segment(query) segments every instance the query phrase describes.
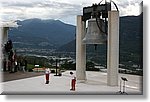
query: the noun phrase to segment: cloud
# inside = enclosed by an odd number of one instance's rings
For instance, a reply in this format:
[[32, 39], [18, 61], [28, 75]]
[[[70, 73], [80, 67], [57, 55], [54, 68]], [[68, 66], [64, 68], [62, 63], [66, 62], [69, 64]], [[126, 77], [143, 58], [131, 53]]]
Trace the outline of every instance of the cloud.
[[[0, 9], [0, 13], [1, 19], [6, 20], [10, 20], [15, 19], [13, 20], [22, 19], [34, 18], [49, 19], [62, 19], [65, 21], [71, 21], [71, 17], [73, 20], [73, 22], [75, 22], [74, 19], [76, 15], [81, 15], [83, 7], [90, 6], [94, 3], [98, 3], [102, 0], [97, 1], [99, 0], [0, 0], [0, 5], [1, 3]], [[136, 6], [142, 1], [138, 0], [113, 0], [118, 6], [121, 16], [128, 15], [132, 15], [136, 14], [137, 16], [137, 8]], [[68, 19], [70, 20], [67, 20]]]
[[[46, 18], [44, 19], [49, 18], [56, 18], [56, 19], [61, 16], [63, 17], [69, 15], [75, 15], [80, 14], [82, 6], [80, 4], [76, 4], [70, 3], [60, 2], [44, 0], [37, 0], [30, 2], [32, 1], [27, 0], [22, 2], [21, 0], [10, 0], [10, 2], [5, 1], [1, 1], [1, 3], [3, 7], [2, 7], [0, 12], [4, 14], [2, 15], [14, 16], [19, 19], [24, 17], [25, 18], [32, 18], [30, 17], [37, 18]], [[8, 17], [6, 18], [10, 18], [12, 17]], [[3, 16], [2, 18], [4, 18]]]
[[122, 1], [118, 0], [113, 0], [118, 6], [120, 12], [120, 16], [134, 15], [139, 15], [140, 13], [140, 9], [139, 4], [143, 1], [141, 0], [120, 0]]

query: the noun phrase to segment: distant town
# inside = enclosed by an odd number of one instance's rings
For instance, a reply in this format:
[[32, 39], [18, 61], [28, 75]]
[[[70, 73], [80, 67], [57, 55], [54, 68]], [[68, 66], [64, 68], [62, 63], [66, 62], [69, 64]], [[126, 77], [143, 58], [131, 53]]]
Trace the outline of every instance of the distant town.
[[[39, 49], [23, 48], [18, 48], [17, 50], [16, 48], [18, 56], [22, 56], [29, 60], [31, 57], [35, 59], [43, 58], [47, 60], [45, 62], [41, 62], [39, 63], [38, 61], [33, 63], [31, 63], [31, 60], [28, 64], [36, 64], [34, 65], [39, 64], [41, 66], [46, 65], [53, 68], [54, 70], [56, 66], [56, 59], [58, 60], [57, 65], [57, 67], [61, 67], [61, 69], [66, 70], [70, 69], [71, 70], [75, 70], [76, 57], [75, 56], [76, 53], [74, 52], [59, 52], [55, 50], [57, 49]], [[88, 70], [91, 71], [96, 71], [107, 72], [107, 67], [106, 63], [103, 63], [98, 61], [94, 61], [92, 56], [94, 56], [94, 53], [89, 53], [86, 55], [91, 57], [87, 57], [87, 72]], [[132, 62], [133, 61], [128, 62], [131, 63], [130, 65], [128, 64], [129, 65], [121, 64], [120, 62], [119, 67], [119, 71], [120, 73], [142, 75], [143, 71], [144, 70], [140, 68], [140, 65], [132, 64]], [[33, 69], [35, 67], [32, 65]], [[63, 69], [62, 67], [63, 65]]]

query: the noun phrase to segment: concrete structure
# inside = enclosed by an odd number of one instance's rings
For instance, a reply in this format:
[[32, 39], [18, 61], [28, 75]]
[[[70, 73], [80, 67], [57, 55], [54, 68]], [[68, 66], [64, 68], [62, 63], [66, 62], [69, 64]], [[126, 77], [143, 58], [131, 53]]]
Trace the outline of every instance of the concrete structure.
[[76, 73], [77, 71], [76, 76], [78, 81], [85, 81], [86, 79], [86, 45], [84, 44], [82, 44], [82, 39], [83, 39], [85, 35], [86, 24], [83, 20], [82, 22], [82, 16], [78, 15], [80, 16], [77, 16], [77, 21], [76, 36]]
[[1, 39], [2, 44], [5, 44], [7, 42], [8, 36], [8, 31], [9, 27], [0, 27], [1, 31], [1, 33], [2, 41]]
[[[61, 77], [55, 77], [54, 74], [51, 74], [50, 77], [50, 84], [45, 84], [45, 75], [43, 75], [35, 77], [28, 78], [17, 80], [9, 81], [5, 82], [1, 82], [0, 85], [2, 85], [1, 90], [2, 88], [2, 94], [40, 94], [38, 95], [45, 94], [65, 94], [63, 95], [70, 94], [91, 94], [110, 95], [117, 95], [119, 94], [120, 86], [110, 87], [112, 86], [107, 86], [107, 73], [99, 72], [87, 71], [87, 81], [84, 83], [77, 83], [76, 86], [76, 91], [70, 91], [70, 82], [71, 80], [70, 71], [65, 71], [67, 72], [63, 72]], [[123, 74], [119, 74], [119, 76], [118, 80], [120, 80], [120, 77], [125, 77], [129, 80], [126, 83], [125, 93], [126, 92], [129, 94], [126, 96], [131, 95], [139, 95], [136, 97], [140, 97], [138, 96], [143, 93], [142, 86], [142, 76], [133, 75]], [[135, 99], [135, 97], [131, 96], [132, 98]], [[108, 96], [104, 97], [106, 98], [108, 98]], [[121, 90], [122, 92], [122, 88], [121, 86]], [[72, 72], [76, 73], [75, 71]], [[118, 98], [122, 96], [117, 97]], [[122, 99], [124, 96], [121, 98]], [[100, 97], [99, 95], [98, 97]], [[105, 96], [101, 96], [103, 97]]]
[[8, 38], [8, 33], [9, 27], [18, 27], [18, 26], [17, 22], [0, 22], [0, 33], [1, 39], [1, 43], [4, 44], [7, 42]]
[[[108, 37], [107, 60], [107, 67], [108, 71], [107, 80], [107, 85], [112, 86], [118, 86], [118, 77], [119, 57], [119, 12], [117, 11], [109, 11], [108, 14]], [[86, 22], [82, 21], [82, 16], [77, 16], [77, 21], [76, 38], [76, 72], [77, 80], [86, 80], [86, 44], [85, 46], [82, 42], [82, 40], [85, 34], [85, 30], [86, 28], [85, 23]]]
[[117, 86], [118, 84], [118, 75], [119, 59], [119, 12], [117, 11], [109, 11], [108, 14], [108, 43], [106, 44], [108, 44], [107, 48], [108, 46], [107, 51], [107, 84], [110, 86]]
[[[4, 58], [2, 51], [2, 50], [4, 46], [4, 43], [5, 45], [8, 40], [8, 33], [9, 27], [18, 27], [18, 26], [17, 22], [0, 22], [0, 66], [2, 66], [2, 62]], [[7, 58], [6, 59], [7, 61]]]

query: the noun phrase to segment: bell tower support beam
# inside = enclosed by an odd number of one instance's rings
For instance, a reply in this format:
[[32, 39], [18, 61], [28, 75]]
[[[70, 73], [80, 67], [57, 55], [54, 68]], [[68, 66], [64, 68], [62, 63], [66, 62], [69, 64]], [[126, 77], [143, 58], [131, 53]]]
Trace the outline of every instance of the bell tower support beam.
[[107, 82], [108, 86], [118, 86], [118, 75], [119, 59], [119, 11], [108, 11], [108, 41], [107, 56]]
[[78, 82], [85, 81], [86, 79], [86, 44], [83, 44], [82, 41], [83, 37], [84, 39], [86, 27], [86, 22], [82, 21], [82, 16], [80, 15], [77, 16], [77, 20], [76, 35], [76, 77]]

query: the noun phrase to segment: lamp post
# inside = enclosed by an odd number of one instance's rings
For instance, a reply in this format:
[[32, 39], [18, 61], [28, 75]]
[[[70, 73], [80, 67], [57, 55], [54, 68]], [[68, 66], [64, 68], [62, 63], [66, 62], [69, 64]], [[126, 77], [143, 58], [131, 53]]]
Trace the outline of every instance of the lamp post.
[[62, 61], [61, 60], [61, 58], [57, 58], [55, 59], [56, 63], [55, 62], [56, 70], [56, 74], [53, 76], [61, 76], [60, 67], [59, 68], [59, 73], [58, 70], [58, 62]]
[[55, 59], [56, 63], [55, 62], [56, 70], [56, 74], [53, 76], [58, 76], [57, 72], [58, 66], [57, 67], [58, 62], [58, 58]]
[[[118, 84], [118, 74], [119, 48], [119, 13], [118, 8], [114, 2], [113, 1], [109, 2], [106, 2], [105, 0], [105, 4], [101, 4], [101, 2], [98, 4], [93, 4], [92, 6], [84, 7], [83, 10], [83, 15], [77, 16], [77, 20], [76, 37], [76, 73], [77, 81], [83, 80], [84, 82], [86, 79], [86, 44], [92, 44], [96, 46], [98, 44], [103, 44], [107, 42], [108, 46], [107, 51], [107, 84], [110, 86], [117, 86]], [[115, 6], [117, 10], [113, 11], [111, 9], [111, 4], [112, 2]], [[88, 24], [87, 33], [86, 30], [86, 22], [88, 19]]]

